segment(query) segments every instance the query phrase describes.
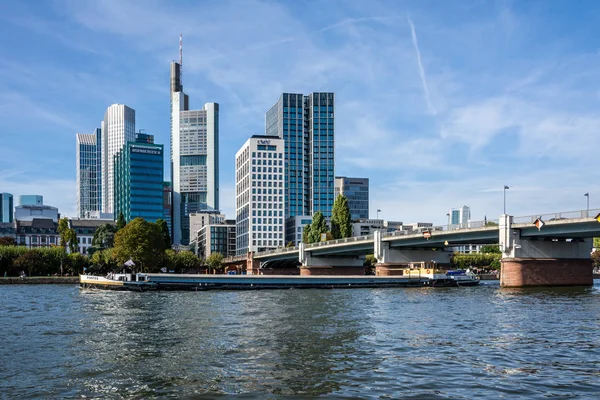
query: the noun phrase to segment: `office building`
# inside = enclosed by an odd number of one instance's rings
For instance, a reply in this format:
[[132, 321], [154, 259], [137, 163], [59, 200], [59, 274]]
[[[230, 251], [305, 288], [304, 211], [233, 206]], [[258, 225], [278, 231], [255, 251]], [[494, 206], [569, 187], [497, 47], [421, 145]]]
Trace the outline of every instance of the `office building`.
[[236, 220], [226, 220], [220, 223], [214, 224], [211, 223], [203, 226], [197, 232], [197, 237], [193, 240], [196, 244], [196, 253], [199, 257], [204, 259], [209, 258], [211, 254], [216, 252], [220, 253], [226, 257], [235, 256], [236, 252]]
[[463, 206], [463, 207], [455, 209], [451, 209], [449, 214], [450, 222], [451, 227], [458, 228], [468, 227], [468, 222], [471, 220], [470, 209], [467, 205]]
[[171, 240], [173, 239], [172, 222], [171, 216], [172, 200], [172, 189], [171, 182], [165, 181], [163, 183], [163, 218], [167, 223]]
[[285, 241], [286, 247], [290, 242], [295, 246], [302, 242], [302, 238], [304, 226], [312, 224], [312, 216], [298, 215], [289, 218], [285, 220]]
[[123, 147], [126, 143], [135, 141], [135, 110], [123, 104], [113, 104], [107, 108], [101, 128], [101, 162], [102, 212], [107, 213], [111, 213], [117, 216], [114, 211], [114, 184], [115, 180], [114, 171], [114, 157]]
[[153, 143], [153, 136], [140, 133], [137, 138], [141, 141], [127, 142], [114, 158], [114, 211], [116, 217], [122, 212], [127, 222], [139, 217], [151, 222], [163, 217], [163, 176], [164, 172], [163, 145]]
[[334, 200], [334, 106], [335, 100], [334, 93], [313, 93], [306, 96], [301, 94], [283, 93], [276, 104], [265, 114], [266, 136], [276, 136], [285, 141], [285, 196], [286, 200], [284, 213], [286, 220], [290, 217], [312, 215], [318, 211], [322, 212], [325, 217], [331, 217], [332, 208]]
[[181, 64], [174, 61], [171, 65], [171, 85], [170, 89], [171, 101], [171, 154], [172, 210], [173, 240], [175, 244], [188, 245], [190, 236], [189, 214], [195, 212], [219, 209], [219, 162], [218, 158], [219, 146], [219, 105], [215, 103], [206, 103], [202, 110], [189, 110], [189, 96], [183, 92], [181, 80]]
[[284, 206], [285, 202], [284, 181], [285, 162], [284, 157], [284, 140], [275, 137], [262, 135], [256, 135], [249, 138], [236, 154], [235, 162], [236, 170], [236, 255], [243, 255], [249, 252], [255, 252], [284, 246]]
[[91, 218], [89, 216], [102, 211], [101, 161], [101, 130], [97, 128], [94, 134], [76, 134], [76, 180], [77, 194], [76, 198], [77, 214], [79, 218]]
[[19, 198], [19, 204], [20, 206], [31, 205], [43, 205], [43, 196], [39, 195], [20, 195]]
[[356, 221], [360, 219], [369, 219], [369, 178], [359, 178], [337, 177], [335, 179], [335, 197], [341, 194], [347, 197], [350, 214], [351, 221]]
[[13, 195], [9, 193], [0, 193], [0, 223], [13, 223], [13, 211], [14, 207], [13, 200]]
[[225, 222], [226, 216], [217, 210], [208, 210], [200, 212], [194, 213], [190, 213], [189, 217], [190, 229], [190, 234], [189, 241], [190, 243], [196, 239], [199, 231], [203, 226], [210, 224], [221, 224]]
[[14, 216], [15, 220], [20, 221], [31, 221], [35, 219], [48, 219], [58, 223], [60, 216], [58, 208], [41, 204], [43, 205], [20, 205], [15, 207], [15, 212]]

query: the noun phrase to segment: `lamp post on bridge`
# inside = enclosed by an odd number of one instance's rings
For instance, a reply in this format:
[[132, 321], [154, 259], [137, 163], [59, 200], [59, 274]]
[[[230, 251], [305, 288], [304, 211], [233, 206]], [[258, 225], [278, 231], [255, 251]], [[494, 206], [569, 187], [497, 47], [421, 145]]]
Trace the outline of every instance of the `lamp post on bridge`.
[[587, 199], [586, 218], [587, 217], [589, 217], [589, 192], [585, 193], [584, 195]]
[[503, 213], [505, 216], [506, 212], [506, 190], [510, 189], [509, 188], [509, 186], [505, 185], [504, 186], [504, 191], [503, 189], [504, 195], [504, 202]]
[[377, 219], [379, 219], [379, 214], [381, 211], [381, 209], [377, 209]]
[[447, 224], [448, 227], [448, 230], [450, 230], [450, 213], [447, 213], [446, 215], [447, 217], [448, 226]]

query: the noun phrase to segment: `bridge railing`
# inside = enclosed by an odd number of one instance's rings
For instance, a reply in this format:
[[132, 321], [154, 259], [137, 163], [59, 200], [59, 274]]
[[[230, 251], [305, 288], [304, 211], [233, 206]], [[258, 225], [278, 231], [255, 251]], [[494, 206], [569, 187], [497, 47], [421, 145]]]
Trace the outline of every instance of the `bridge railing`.
[[561, 220], [570, 219], [580, 219], [593, 218], [599, 214], [600, 214], [600, 209], [592, 209], [588, 210], [571, 211], [554, 213], [533, 215], [527, 216], [517, 217], [513, 217], [513, 224], [528, 223], [534, 223], [539, 217], [545, 222]]
[[323, 246], [326, 246], [334, 244], [351, 243], [373, 240], [374, 234], [369, 235], [352, 237], [332, 240], [320, 242], [315, 243], [306, 245], [306, 249], [315, 248]]

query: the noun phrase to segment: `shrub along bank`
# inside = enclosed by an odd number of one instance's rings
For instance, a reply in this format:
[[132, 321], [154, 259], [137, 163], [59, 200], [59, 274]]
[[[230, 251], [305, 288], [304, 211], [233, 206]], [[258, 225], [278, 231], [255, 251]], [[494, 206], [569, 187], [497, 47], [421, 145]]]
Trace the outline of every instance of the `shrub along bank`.
[[0, 246], [0, 273], [13, 277], [19, 276], [20, 272], [23, 271], [29, 276], [45, 276], [57, 274], [77, 274], [82, 272], [84, 267], [89, 267], [89, 262], [88, 258], [77, 253], [69, 254], [61, 247], [56, 247], [29, 249], [23, 246]]

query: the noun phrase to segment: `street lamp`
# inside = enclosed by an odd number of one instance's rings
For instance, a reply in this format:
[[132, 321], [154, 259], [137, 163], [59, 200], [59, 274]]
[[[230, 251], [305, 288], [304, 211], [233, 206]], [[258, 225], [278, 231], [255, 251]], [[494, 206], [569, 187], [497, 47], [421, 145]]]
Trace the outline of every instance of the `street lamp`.
[[377, 209], [377, 219], [379, 219], [379, 213], [382, 211], [379, 209]]
[[450, 230], [450, 213], [447, 213], [446, 216], [447, 216], [448, 224], [448, 230]]
[[503, 212], [504, 210], [503, 214], [506, 215], [506, 190], [510, 189], [509, 188], [509, 186], [504, 185], [504, 205]]
[[584, 194], [584, 195], [587, 199], [587, 205], [586, 212], [587, 210], [586, 216], [589, 216], [589, 193], [590, 192]]

